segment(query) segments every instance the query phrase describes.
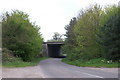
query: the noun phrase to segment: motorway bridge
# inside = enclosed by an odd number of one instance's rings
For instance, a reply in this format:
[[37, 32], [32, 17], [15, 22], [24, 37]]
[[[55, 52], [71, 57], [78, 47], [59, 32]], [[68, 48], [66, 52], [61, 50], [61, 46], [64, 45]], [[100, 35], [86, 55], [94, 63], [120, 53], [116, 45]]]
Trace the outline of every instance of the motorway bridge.
[[62, 42], [43, 42], [43, 48], [42, 53], [43, 51], [43, 56], [46, 56], [55, 58], [64, 57], [60, 55], [61, 53], [61, 46], [65, 44]]

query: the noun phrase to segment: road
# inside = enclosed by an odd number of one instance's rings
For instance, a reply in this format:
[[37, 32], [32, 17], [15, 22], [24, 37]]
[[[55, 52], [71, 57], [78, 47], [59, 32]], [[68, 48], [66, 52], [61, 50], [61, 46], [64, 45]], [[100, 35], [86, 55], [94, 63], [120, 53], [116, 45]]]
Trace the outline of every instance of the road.
[[39, 63], [40, 64], [39, 66], [41, 69], [43, 73], [42, 77], [45, 78], [118, 78], [118, 69], [116, 68], [100, 68], [84, 67], [79, 67], [71, 65], [66, 64], [62, 62], [61, 63], [61, 59], [55, 58], [49, 58], [51, 59], [44, 60]]

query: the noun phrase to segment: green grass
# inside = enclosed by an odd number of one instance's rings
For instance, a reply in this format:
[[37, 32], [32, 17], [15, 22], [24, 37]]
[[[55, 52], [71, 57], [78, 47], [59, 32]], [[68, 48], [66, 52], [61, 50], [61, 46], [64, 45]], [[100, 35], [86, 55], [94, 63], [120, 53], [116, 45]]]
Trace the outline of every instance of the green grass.
[[118, 63], [116, 62], [111, 62], [104, 59], [94, 59], [87, 61], [81, 60], [71, 61], [65, 58], [61, 61], [67, 63], [68, 64], [82, 67], [100, 67], [113, 68], [117, 68], [118, 67]]
[[1, 65], [4, 67], [21, 67], [34, 66], [38, 65], [40, 61], [47, 59], [49, 58], [47, 57], [43, 57], [41, 58], [37, 58], [34, 60], [30, 62], [23, 62], [22, 60], [18, 61], [10, 62], [6, 62]]

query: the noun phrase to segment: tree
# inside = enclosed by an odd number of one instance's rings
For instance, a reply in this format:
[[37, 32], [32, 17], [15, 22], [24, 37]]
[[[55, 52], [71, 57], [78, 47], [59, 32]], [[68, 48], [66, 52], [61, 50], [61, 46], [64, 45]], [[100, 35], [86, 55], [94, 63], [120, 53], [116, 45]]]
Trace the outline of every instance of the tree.
[[73, 50], [77, 43], [76, 42], [76, 37], [73, 31], [74, 29], [74, 27], [77, 22], [77, 21], [76, 17], [73, 17], [70, 21], [68, 25], [65, 26], [66, 32], [65, 37], [66, 35], [65, 44], [66, 45], [62, 46], [62, 52], [63, 54], [67, 54], [67, 58], [71, 60], [74, 58], [72, 58], [73, 56], [73, 51], [75, 50]]
[[[66, 42], [66, 46], [65, 44], [62, 49], [63, 49], [63, 51], [67, 53], [67, 58], [70, 60], [89, 60], [94, 58], [98, 58], [101, 57], [101, 53], [102, 53], [101, 47], [97, 42], [97, 38], [96, 36], [97, 30], [99, 27], [101, 23], [102, 12], [103, 14], [104, 12], [99, 5], [94, 5], [94, 6], [89, 8], [85, 10], [82, 10], [79, 14], [77, 18], [78, 19], [74, 18], [73, 18], [69, 24], [69, 25], [66, 29], [67, 31], [66, 32], [67, 38], [65, 42]], [[70, 51], [65, 51], [68, 50]]]
[[120, 44], [119, 46], [120, 42], [120, 22], [119, 24], [120, 20], [120, 9], [119, 8], [115, 9], [117, 8], [114, 9], [116, 10], [114, 14], [115, 15], [109, 16], [109, 18], [105, 24], [100, 28], [100, 31], [101, 33], [99, 37], [101, 45], [103, 45], [106, 52], [105, 54], [104, 54], [107, 59], [115, 61], [118, 61], [120, 57], [120, 53], [119, 55], [120, 51]]
[[62, 36], [62, 35], [57, 32], [54, 32], [54, 34], [52, 37], [54, 38], [50, 40], [48, 40], [48, 42], [55, 41], [63, 41]]
[[87, 60], [92, 59], [97, 57], [101, 57], [101, 53], [99, 44], [96, 42], [97, 38], [96, 39], [97, 28], [99, 27], [100, 23], [100, 19], [102, 15], [102, 10], [100, 6], [98, 5], [93, 5], [95, 6], [91, 7], [88, 9], [84, 11], [81, 11], [79, 16], [78, 17], [77, 23], [75, 24], [73, 29], [74, 37], [75, 37], [74, 40], [74, 44], [76, 44], [76, 45], [72, 47], [72, 51], [74, 52], [70, 53], [72, 54], [70, 55], [74, 57], [70, 57], [77, 60], [79, 59], [82, 59]]
[[66, 43], [69, 44], [74, 45], [75, 41], [75, 36], [73, 30], [75, 25], [77, 21], [76, 17], [73, 17], [68, 25], [65, 26], [66, 32], [65, 37], [66, 35]]
[[43, 40], [40, 33], [39, 34], [39, 30], [40, 28], [38, 26], [33, 23], [31, 23], [29, 19], [29, 15], [28, 15], [21, 11], [16, 10], [9, 13], [8, 12], [4, 14], [2, 21], [2, 33], [3, 31], [2, 35], [3, 37], [2, 39], [3, 43], [2, 41], [3, 48], [6, 48], [12, 51], [13, 51], [13, 55], [17, 57], [21, 57], [24, 61], [30, 61], [36, 57], [40, 52], [42, 43], [42, 39]]
[[78, 16], [78, 20], [77, 24], [76, 24], [74, 29], [74, 33], [76, 36], [76, 41], [77, 45], [75, 49], [76, 51], [77, 56], [79, 56], [78, 58], [89, 60], [90, 59], [97, 58], [101, 57], [101, 50], [100, 46], [97, 42], [97, 40], [96, 36], [97, 30], [99, 27], [101, 23], [100, 19], [101, 19], [103, 11], [102, 10], [100, 6], [98, 5], [93, 5], [95, 6], [91, 7], [88, 9], [84, 11], [83, 10], [80, 16]]
[[68, 25], [65, 27], [66, 31], [66, 37], [65, 44], [62, 48], [63, 54], [67, 54], [67, 59], [72, 61], [81, 60], [87, 61], [96, 58], [103, 58], [116, 61], [117, 60], [119, 60], [120, 54], [119, 56], [120, 49], [120, 45], [119, 47], [120, 41], [120, 36], [119, 29], [120, 31], [119, 24], [120, 12], [118, 8], [114, 5], [115, 6], [110, 6], [106, 8], [102, 9], [99, 5], [95, 5], [85, 10], [82, 10], [79, 14], [76, 20], [75, 18], [70, 21], [69, 25]]

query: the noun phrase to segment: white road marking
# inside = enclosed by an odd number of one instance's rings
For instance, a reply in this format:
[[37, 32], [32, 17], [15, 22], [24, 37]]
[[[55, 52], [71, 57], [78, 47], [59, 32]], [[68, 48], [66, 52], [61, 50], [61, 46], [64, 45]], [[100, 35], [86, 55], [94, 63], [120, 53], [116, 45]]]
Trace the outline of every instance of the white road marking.
[[105, 78], [100, 76], [90, 74], [88, 73], [82, 73], [85, 74], [96, 77], [101, 78]]
[[100, 78], [105, 78], [100, 76], [99, 76], [87, 73], [83, 72], [76, 71], [76, 72], [84, 74], [95, 77]]
[[[100, 78], [105, 78], [103, 77], [99, 76], [87, 73], [83, 72], [76, 71], [76, 72], [84, 74], [95, 77]], [[63, 69], [67, 69], [69, 68], [65, 68]]]

